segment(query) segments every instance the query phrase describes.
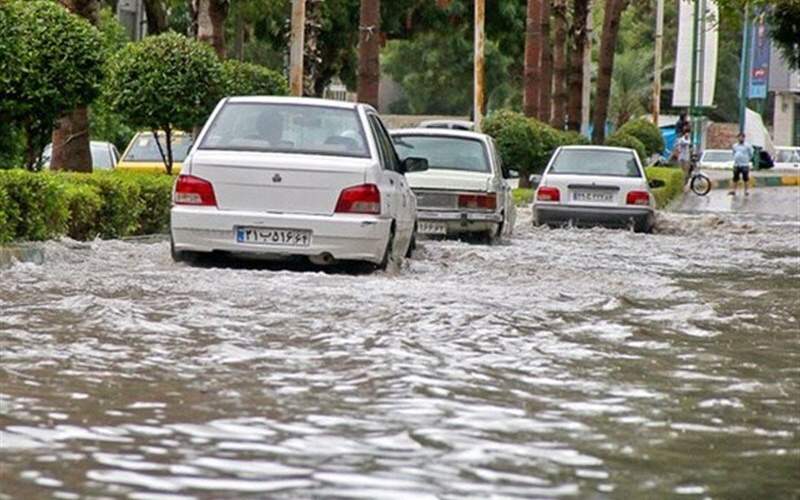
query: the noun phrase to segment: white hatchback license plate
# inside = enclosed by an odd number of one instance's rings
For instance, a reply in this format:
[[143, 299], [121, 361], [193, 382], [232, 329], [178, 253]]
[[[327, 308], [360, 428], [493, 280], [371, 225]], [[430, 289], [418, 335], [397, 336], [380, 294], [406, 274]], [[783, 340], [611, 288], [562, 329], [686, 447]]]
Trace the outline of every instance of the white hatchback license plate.
[[577, 191], [573, 193], [573, 201], [584, 202], [603, 202], [608, 203], [613, 201], [613, 194], [609, 192], [595, 191]]
[[236, 227], [236, 243], [257, 244], [294, 247], [306, 247], [310, 246], [312, 232], [307, 230], [287, 229], [253, 227]]
[[447, 235], [447, 227], [445, 223], [429, 222], [418, 222], [418, 231], [420, 234], [439, 235]]

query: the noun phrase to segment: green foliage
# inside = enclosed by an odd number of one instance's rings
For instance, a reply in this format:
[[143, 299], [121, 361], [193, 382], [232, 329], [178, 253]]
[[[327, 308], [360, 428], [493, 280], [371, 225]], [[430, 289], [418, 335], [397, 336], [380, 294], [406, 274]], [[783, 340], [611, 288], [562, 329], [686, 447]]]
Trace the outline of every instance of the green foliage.
[[580, 133], [575, 131], [559, 131], [560, 145], [588, 145], [592, 143], [587, 137]]
[[519, 169], [521, 175], [526, 176], [533, 173], [541, 173], [545, 167], [555, 149], [560, 146], [574, 144], [588, 144], [588, 139], [574, 132], [561, 132], [539, 121], [509, 110], [501, 110], [491, 113], [482, 124], [482, 131], [494, 138], [504, 163], [510, 167]]
[[[9, 5], [0, 1], [0, 40], [0, 123], [0, 128], [8, 122], [6, 117], [12, 110], [13, 101], [9, 98], [18, 83], [18, 71], [22, 64], [22, 27], [19, 21], [19, 16], [16, 9], [11, 9]], [[0, 135], [4, 131], [0, 130]]]
[[10, 168], [14, 165], [19, 165], [23, 163], [24, 145], [24, 139], [22, 131], [13, 123], [9, 121], [3, 122], [0, 118], [0, 170]]
[[0, 212], [4, 212], [6, 216], [6, 229], [1, 232], [13, 235], [14, 239], [37, 241], [53, 238], [65, 232], [69, 214], [65, 200], [63, 186], [51, 176], [38, 175], [17, 169], [0, 172], [0, 188], [6, 192], [5, 206], [0, 206]]
[[65, 113], [77, 107], [89, 104], [99, 94], [102, 77], [103, 50], [99, 32], [84, 19], [71, 14], [57, 3], [47, 0], [12, 0], [1, 8], [10, 14], [19, 27], [23, 48], [10, 74], [2, 78], [7, 88], [2, 90], [2, 101], [10, 104], [10, 116], [17, 121], [26, 132], [29, 148], [27, 161], [29, 169], [50, 138], [55, 121]]
[[[109, 72], [105, 93], [112, 110], [121, 114], [130, 127], [170, 132], [177, 129], [190, 130], [203, 123], [221, 96], [223, 88], [222, 67], [212, 49], [209, 45], [174, 33], [169, 33], [145, 38], [139, 42], [128, 44], [109, 65]], [[166, 170], [171, 173], [171, 163]]]
[[529, 205], [532, 203], [535, 191], [534, 189], [526, 188], [516, 188], [512, 190], [512, 194], [515, 206], [524, 206]]
[[629, 121], [622, 126], [617, 132], [632, 136], [641, 141], [645, 148], [646, 157], [642, 157], [643, 160], [655, 154], [661, 153], [665, 147], [664, 141], [660, 129], [654, 124], [648, 120], [643, 118], [633, 120]]
[[81, 240], [92, 239], [96, 237], [113, 238], [143, 234], [162, 233], [168, 230], [173, 177], [164, 175], [108, 172], [98, 172], [90, 174], [55, 173], [51, 172], [33, 173], [18, 169], [0, 172], [0, 243], [16, 240], [41, 240], [66, 236]]
[[665, 184], [661, 187], [650, 190], [656, 199], [656, 203], [659, 208], [664, 208], [675, 198], [681, 194], [683, 186], [683, 174], [681, 168], [669, 167], [646, 167], [645, 172], [648, 180], [659, 180]]
[[283, 96], [289, 93], [288, 81], [282, 74], [265, 67], [253, 64], [240, 62], [236, 60], [228, 60], [222, 64], [225, 96], [275, 95]]
[[643, 143], [634, 136], [617, 131], [606, 139], [605, 145], [614, 147], [629, 148], [635, 150], [643, 164], [646, 164], [646, 149]]

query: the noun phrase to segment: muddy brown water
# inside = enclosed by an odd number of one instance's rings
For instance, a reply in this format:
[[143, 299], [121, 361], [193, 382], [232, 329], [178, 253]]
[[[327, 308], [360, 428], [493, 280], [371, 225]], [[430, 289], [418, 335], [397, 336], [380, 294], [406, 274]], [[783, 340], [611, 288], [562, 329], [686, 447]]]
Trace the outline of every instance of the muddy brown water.
[[171, 263], [165, 240], [46, 243], [41, 263], [18, 263], [0, 270], [0, 498], [505, 498], [578, 497], [589, 498], [797, 498], [800, 487], [800, 223], [795, 218], [666, 214], [659, 222], [659, 235], [640, 235], [624, 231], [534, 229], [523, 212], [514, 239], [493, 248], [454, 241], [428, 242], [399, 272], [363, 275], [224, 265], [193, 268]]

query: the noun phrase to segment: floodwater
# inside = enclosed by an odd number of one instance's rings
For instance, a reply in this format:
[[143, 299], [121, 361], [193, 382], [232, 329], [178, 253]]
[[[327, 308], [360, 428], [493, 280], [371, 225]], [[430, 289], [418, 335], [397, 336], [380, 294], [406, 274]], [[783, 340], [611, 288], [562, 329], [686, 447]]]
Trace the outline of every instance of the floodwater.
[[427, 498], [797, 498], [800, 484], [800, 221], [772, 216], [666, 214], [659, 222], [659, 234], [643, 235], [622, 231], [531, 228], [529, 213], [522, 213], [512, 241], [491, 247], [452, 241], [429, 241], [399, 272], [361, 275], [222, 265], [195, 268], [172, 264], [165, 240], [45, 243], [43, 263], [17, 263], [0, 271], [0, 498]]

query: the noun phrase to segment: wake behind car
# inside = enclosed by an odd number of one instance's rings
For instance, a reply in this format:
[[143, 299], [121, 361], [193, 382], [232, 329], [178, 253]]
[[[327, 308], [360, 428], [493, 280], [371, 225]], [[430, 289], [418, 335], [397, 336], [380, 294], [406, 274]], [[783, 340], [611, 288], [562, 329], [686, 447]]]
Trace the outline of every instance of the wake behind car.
[[176, 260], [184, 260], [199, 253], [218, 252], [273, 258], [304, 256], [316, 264], [328, 264], [340, 260], [365, 261], [384, 268], [390, 259], [399, 259], [406, 254], [411, 243], [416, 219], [416, 200], [403, 174], [426, 169], [426, 161], [415, 158], [399, 161], [386, 129], [374, 109], [367, 105], [316, 99], [272, 97], [230, 97], [220, 102], [198, 137], [175, 184], [171, 223], [172, 254]]
[[633, 149], [597, 146], [565, 146], [557, 149], [547, 166], [536, 193], [533, 205], [534, 224], [546, 224], [552, 227], [569, 224], [578, 226], [599, 225], [614, 227], [632, 227], [638, 232], [651, 232], [655, 217], [655, 201], [649, 190], [648, 182], [637, 154]]
[[473, 234], [483, 236], [487, 242], [512, 233], [515, 217], [515, 209], [509, 185], [493, 140], [485, 134], [449, 129], [420, 128], [391, 131], [400, 159], [408, 157], [419, 157], [427, 159], [429, 170], [408, 175], [408, 180], [417, 197], [418, 209], [418, 230], [419, 234], [442, 235]]

